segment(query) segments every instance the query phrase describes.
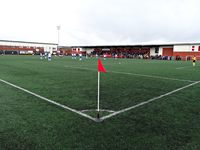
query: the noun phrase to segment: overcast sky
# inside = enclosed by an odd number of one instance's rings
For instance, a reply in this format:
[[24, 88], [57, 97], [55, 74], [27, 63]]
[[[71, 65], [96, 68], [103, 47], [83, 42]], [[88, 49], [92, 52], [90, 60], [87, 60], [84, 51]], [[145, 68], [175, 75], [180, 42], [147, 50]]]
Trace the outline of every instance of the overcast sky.
[[152, 43], [177, 42], [200, 42], [200, 0], [0, 0], [0, 12], [1, 16], [0, 27], [0, 40], [12, 40], [57, 43], [58, 39], [56, 25], [61, 25], [60, 36], [60, 45], [98, 45], [121, 44]]

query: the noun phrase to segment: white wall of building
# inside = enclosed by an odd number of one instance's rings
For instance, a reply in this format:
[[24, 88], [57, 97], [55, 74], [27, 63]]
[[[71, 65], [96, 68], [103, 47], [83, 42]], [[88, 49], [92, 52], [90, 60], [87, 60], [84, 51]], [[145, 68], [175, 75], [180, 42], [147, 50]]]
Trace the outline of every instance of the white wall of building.
[[157, 53], [155, 53], [155, 48], [150, 48], [150, 56], [155, 56], [159, 54]]
[[55, 50], [56, 52], [57, 48], [57, 45], [55, 44], [50, 44], [46, 43], [48, 44], [42, 43], [27, 43], [29, 42], [25, 43], [27, 42], [22, 42], [8, 41], [0, 41], [0, 45], [7, 46], [15, 46], [24, 47], [22, 46], [29, 47], [43, 47], [44, 49], [45, 51], [45, 49], [49, 51], [51, 50]]
[[95, 50], [92, 48], [83, 48], [83, 51], [86, 51], [87, 54], [89, 54]]
[[85, 49], [79, 47], [77, 48], [73, 48], [70, 50], [78, 52], [83, 52], [84, 50]]
[[44, 48], [44, 52], [50, 52], [52, 55], [53, 51], [57, 51], [56, 50], [52, 48], [54, 47], [49, 46], [45, 46]]
[[163, 47], [159, 47], [158, 55], [163, 55]]
[[150, 56], [162, 55], [163, 53], [163, 48], [165, 47], [159, 47], [158, 49], [158, 53], [156, 53], [156, 49], [157, 48], [153, 47], [151, 48], [150, 49]]
[[[192, 48], [193, 49], [194, 49], [194, 52], [198, 52], [199, 48], [200, 45], [178, 45], [174, 45], [174, 52], [193, 52]], [[192, 47], [194, 46], [194, 48]]]

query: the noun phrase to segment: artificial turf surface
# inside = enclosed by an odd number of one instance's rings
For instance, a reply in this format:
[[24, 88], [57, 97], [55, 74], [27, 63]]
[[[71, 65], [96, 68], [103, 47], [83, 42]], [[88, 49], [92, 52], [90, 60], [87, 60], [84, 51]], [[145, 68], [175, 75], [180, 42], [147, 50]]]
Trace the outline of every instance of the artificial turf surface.
[[[153, 102], [137, 108], [112, 117], [100, 123], [94, 122], [77, 114], [48, 103], [38, 98], [19, 90], [4, 83], [0, 82], [0, 149], [102, 149], [165, 149], [200, 149], [200, 99], [199, 95], [200, 83], [157, 100]], [[96, 109], [97, 89], [97, 60], [93, 58], [81, 61], [77, 60], [73, 60], [69, 57], [60, 58], [56, 57], [50, 62], [44, 59], [40, 61], [39, 56], [0, 56], [0, 78], [31, 91], [77, 110]], [[105, 74], [101, 73], [101, 87], [100, 108], [117, 111], [137, 104], [187, 85], [192, 82], [141, 76], [143, 75], [147, 75], [172, 78], [185, 80], [200, 81], [200, 66], [192, 67], [192, 62], [176, 61], [142, 60], [128, 59], [108, 59], [102, 61], [105, 67], [108, 72]], [[100, 115], [108, 115], [105, 112]], [[90, 116], [95, 116], [89, 112]], [[141, 75], [134, 75], [132, 74], [143, 74]]]

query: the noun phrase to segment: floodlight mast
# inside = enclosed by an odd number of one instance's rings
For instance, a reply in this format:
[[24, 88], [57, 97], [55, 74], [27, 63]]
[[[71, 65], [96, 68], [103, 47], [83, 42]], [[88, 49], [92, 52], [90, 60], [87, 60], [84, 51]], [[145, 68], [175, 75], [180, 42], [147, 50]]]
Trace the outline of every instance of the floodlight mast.
[[58, 36], [57, 34], [58, 38], [57, 36], [58, 39], [57, 44], [57, 51], [59, 51], [60, 39], [60, 30], [61, 26], [60, 25], [58, 26], [57, 27], [58, 34], [57, 32]]

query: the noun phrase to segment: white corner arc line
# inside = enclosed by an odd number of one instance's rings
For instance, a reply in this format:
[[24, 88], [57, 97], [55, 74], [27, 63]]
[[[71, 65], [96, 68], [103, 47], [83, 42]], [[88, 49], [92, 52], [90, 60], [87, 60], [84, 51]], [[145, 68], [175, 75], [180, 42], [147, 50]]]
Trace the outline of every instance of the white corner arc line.
[[[112, 110], [104, 109], [99, 109], [100, 112], [105, 112], [114, 113], [116, 111]], [[81, 112], [85, 112], [98, 111], [98, 109], [88, 109], [84, 110], [79, 111]]]
[[67, 106], [66, 106], [54, 101], [39, 95], [28, 90], [13, 84], [4, 80], [0, 79], [0, 81], [11, 86], [23, 91], [32, 95], [46, 101], [50, 103], [58, 106], [68, 110], [75, 113], [87, 118], [92, 120], [96, 122], [99, 122], [99, 120], [97, 120], [97, 119], [90, 116], [77, 110], [71, 108]]
[[[194, 82], [192, 83], [196, 82], [198, 81], [196, 81], [181, 79], [173, 78], [165, 77], [150, 75], [141, 74], [133, 73], [124, 72], [112, 71], [107, 71], [107, 72], [119, 74], [132, 75], [137, 76], [141, 76], [151, 78], [155, 78], [168, 80], [172, 80], [186, 82]], [[98, 70], [82, 67], [78, 67], [68, 66], [64, 66], [67, 68], [81, 69], [84, 70], [96, 71]]]
[[182, 87], [167, 93], [159, 96], [157, 97], [152, 98], [146, 101], [140, 103], [136, 105], [123, 109], [119, 111], [117, 111], [113, 113], [108, 115], [101, 118], [100, 117], [101, 121], [102, 121], [111, 117], [115, 116], [119, 114], [130, 110], [138, 107], [149, 103], [162, 98], [166, 96], [170, 95], [176, 92], [180, 91], [196, 84], [200, 83], [200, 81], [199, 81], [192, 83], [188, 85]]

